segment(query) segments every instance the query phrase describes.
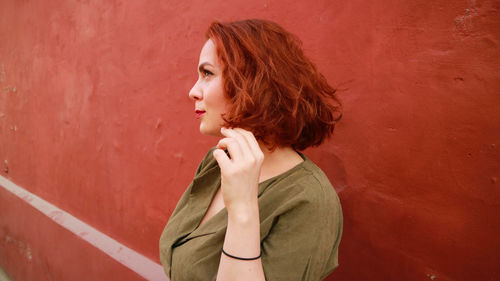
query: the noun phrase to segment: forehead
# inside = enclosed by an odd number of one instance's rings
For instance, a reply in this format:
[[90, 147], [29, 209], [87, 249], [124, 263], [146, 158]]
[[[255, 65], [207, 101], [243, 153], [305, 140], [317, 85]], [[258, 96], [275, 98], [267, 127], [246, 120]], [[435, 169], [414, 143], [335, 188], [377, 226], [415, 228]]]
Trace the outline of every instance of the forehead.
[[201, 51], [199, 60], [199, 64], [201, 64], [207, 62], [215, 66], [216, 65], [218, 64], [218, 57], [217, 55], [215, 46], [212, 40], [209, 39], [204, 45]]

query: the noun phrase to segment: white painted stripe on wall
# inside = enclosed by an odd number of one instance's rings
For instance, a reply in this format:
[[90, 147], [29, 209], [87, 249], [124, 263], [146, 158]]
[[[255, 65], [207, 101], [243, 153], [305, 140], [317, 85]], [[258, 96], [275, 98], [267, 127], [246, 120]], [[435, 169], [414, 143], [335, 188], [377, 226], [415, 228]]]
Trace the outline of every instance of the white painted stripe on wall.
[[0, 266], [0, 281], [12, 281], [2, 268]]
[[138, 274], [147, 280], [156, 281], [169, 281], [164, 272], [162, 266], [154, 262], [137, 252], [129, 248], [103, 233], [61, 209], [54, 205], [46, 201], [34, 194], [22, 188], [0, 175], [0, 186], [26, 202], [66, 229], [70, 231], [108, 255], [117, 261]]

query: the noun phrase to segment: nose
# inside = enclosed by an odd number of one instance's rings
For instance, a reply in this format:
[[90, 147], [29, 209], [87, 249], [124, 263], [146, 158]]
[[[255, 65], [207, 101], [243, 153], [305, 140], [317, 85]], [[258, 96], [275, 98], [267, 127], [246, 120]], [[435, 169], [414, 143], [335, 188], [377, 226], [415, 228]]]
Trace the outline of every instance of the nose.
[[198, 85], [198, 81], [197, 81], [194, 86], [190, 90], [188, 95], [190, 99], [195, 101], [197, 100], [201, 100], [202, 98], [202, 94], [201, 90]]

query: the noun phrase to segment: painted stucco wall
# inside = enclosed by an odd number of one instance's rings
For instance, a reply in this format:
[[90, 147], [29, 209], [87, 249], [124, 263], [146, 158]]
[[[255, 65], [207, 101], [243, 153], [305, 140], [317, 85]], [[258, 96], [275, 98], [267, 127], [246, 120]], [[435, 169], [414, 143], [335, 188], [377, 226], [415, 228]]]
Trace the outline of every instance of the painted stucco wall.
[[[337, 87], [345, 108], [343, 120], [337, 126], [334, 138], [323, 146], [305, 152], [326, 172], [339, 194], [344, 209], [345, 227], [340, 252], [340, 266], [327, 280], [363, 281], [368, 280], [497, 280], [500, 275], [500, 152], [500, 2], [492, 0], [338, 1], [220, 1], [31, 1], [1, 0], [0, 8], [0, 176], [33, 193], [153, 261], [158, 262], [158, 240], [164, 226], [205, 152], [216, 143], [216, 139], [200, 135], [187, 93], [196, 79], [196, 65], [205, 29], [211, 21], [262, 18], [274, 20], [302, 38], [305, 50], [332, 84]], [[0, 264], [14, 280], [143, 280], [140, 276], [60, 226], [55, 218], [44, 215], [4, 188], [0, 188]]]

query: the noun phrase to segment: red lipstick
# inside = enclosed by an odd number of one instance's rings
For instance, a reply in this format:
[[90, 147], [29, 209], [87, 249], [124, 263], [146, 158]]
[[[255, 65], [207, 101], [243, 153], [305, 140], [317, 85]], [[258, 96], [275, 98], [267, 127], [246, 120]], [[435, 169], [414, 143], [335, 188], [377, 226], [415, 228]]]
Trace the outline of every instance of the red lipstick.
[[206, 111], [200, 110], [195, 110], [196, 118], [200, 118], [205, 112]]

